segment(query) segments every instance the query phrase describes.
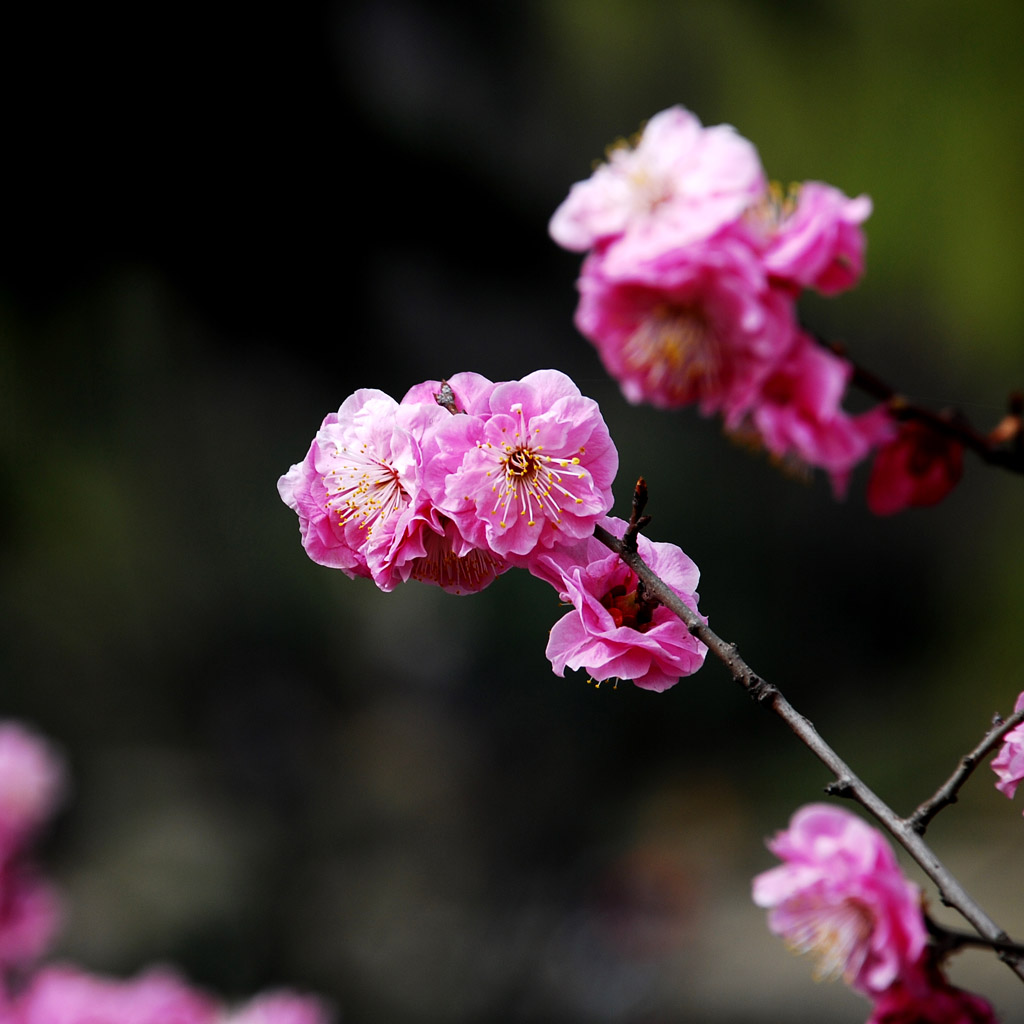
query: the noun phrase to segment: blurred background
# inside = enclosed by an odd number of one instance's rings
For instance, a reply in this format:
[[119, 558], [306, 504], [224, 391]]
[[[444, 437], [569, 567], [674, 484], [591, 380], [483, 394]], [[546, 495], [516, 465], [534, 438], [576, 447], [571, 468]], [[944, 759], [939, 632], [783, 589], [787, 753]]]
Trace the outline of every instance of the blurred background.
[[[7, 181], [0, 291], [0, 713], [32, 722], [67, 752], [76, 787], [45, 852], [70, 908], [58, 955], [113, 974], [171, 961], [196, 982], [235, 997], [280, 983], [326, 993], [350, 1023], [864, 1021], [869, 1005], [790, 955], [749, 900], [750, 877], [775, 863], [762, 844], [801, 804], [821, 798], [826, 772], [714, 664], [662, 695], [554, 677], [544, 656], [546, 632], [561, 610], [549, 587], [515, 572], [470, 599], [411, 584], [389, 595], [308, 561], [274, 483], [305, 451], [322, 417], [359, 386], [401, 395], [413, 383], [470, 369], [501, 380], [556, 366], [600, 402], [621, 454], [616, 513], [625, 515], [637, 474], [651, 484], [652, 538], [678, 542], [702, 569], [701, 609], [899, 811], [911, 811], [1024, 688], [1024, 480], [969, 461], [963, 484], [939, 507], [876, 520], [865, 510], [863, 469], [840, 504], [822, 478], [801, 484], [723, 438], [718, 422], [627, 405], [571, 322], [578, 260], [546, 237], [549, 214], [610, 144], [675, 102], [752, 139], [773, 179], [821, 179], [873, 198], [867, 278], [857, 292], [804, 306], [805, 319], [891, 382], [934, 407], [957, 406], [989, 430], [1024, 377], [1024, 188], [1024, 7], [1010, 0], [830, 3], [817, 0], [518, 0], [352, 0], [277, 8], [148, 3], [131, 13], [25, 5], [5, 15]], [[984, 769], [928, 833], [942, 856], [1010, 932], [1024, 936], [1024, 824]], [[961, 953], [951, 974], [995, 1000], [1006, 1021], [1024, 1021], [1019, 982], [989, 954]]]

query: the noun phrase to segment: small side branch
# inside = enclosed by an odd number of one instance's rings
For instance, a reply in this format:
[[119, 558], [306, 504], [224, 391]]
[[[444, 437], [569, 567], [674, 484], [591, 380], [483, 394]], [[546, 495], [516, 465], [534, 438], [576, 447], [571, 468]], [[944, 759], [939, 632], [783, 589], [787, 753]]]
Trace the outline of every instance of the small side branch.
[[960, 443], [988, 464], [1024, 475], [1024, 392], [1014, 392], [1009, 396], [1007, 413], [989, 434], [980, 433], [960, 412], [937, 412], [919, 404], [897, 391], [875, 374], [852, 361], [843, 345], [812, 335], [825, 348], [842, 358], [853, 367], [852, 383], [868, 395], [888, 404], [892, 416], [898, 420], [913, 420], [927, 426], [938, 434]]
[[990, 940], [978, 935], [951, 929], [937, 923], [926, 914], [925, 923], [929, 934], [940, 958], [965, 947], [985, 948], [994, 950], [998, 953], [1024, 958], [1024, 944], [1008, 941]]
[[1020, 710], [1004, 721], [1000, 716], [996, 716], [993, 725], [975, 749], [962, 757], [956, 769], [932, 797], [922, 803], [906, 820], [909, 826], [920, 835], [924, 834], [931, 820], [945, 807], [957, 801], [959, 791], [977, 767], [1002, 741], [1006, 734], [1024, 721], [1024, 710]]

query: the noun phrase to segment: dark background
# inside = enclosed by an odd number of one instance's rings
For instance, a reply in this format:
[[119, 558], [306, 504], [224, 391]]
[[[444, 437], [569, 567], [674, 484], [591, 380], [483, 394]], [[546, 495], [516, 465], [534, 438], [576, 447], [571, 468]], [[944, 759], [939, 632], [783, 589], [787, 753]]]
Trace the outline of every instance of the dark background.
[[[413, 586], [389, 595], [308, 562], [274, 481], [304, 454], [321, 418], [357, 386], [401, 394], [414, 383], [471, 369], [502, 380], [557, 366], [600, 402], [621, 454], [616, 513], [627, 514], [631, 482], [642, 472], [651, 486], [652, 538], [677, 541], [703, 570], [701, 608], [899, 810], [911, 810], [1022, 690], [1023, 482], [969, 460], [965, 482], [939, 507], [876, 520], [865, 510], [863, 469], [840, 504], [823, 478], [801, 484], [725, 440], [716, 421], [628, 406], [571, 324], [578, 259], [546, 238], [549, 214], [610, 143], [674, 102], [753, 139], [773, 179], [822, 179], [873, 198], [867, 279], [854, 294], [805, 304], [806, 319], [885, 377], [936, 408], [954, 404], [989, 429], [1023, 379], [1022, 9], [1013, 3], [773, 3], [766, 0], [531, 0], [485, 3], [367, 0], [255, 12], [248, 7], [150, 4], [134, 13], [37, 7], [6, 16], [6, 194], [0, 286], [0, 680], [3, 715], [25, 718], [63, 745], [76, 787], [46, 851], [70, 904], [60, 955], [120, 975], [161, 960], [231, 997], [281, 983], [326, 992], [350, 1022], [864, 1020], [869, 1006], [839, 986], [814, 986], [809, 963], [790, 958], [748, 899], [750, 877], [773, 863], [761, 842], [826, 783], [826, 773], [714, 665], [662, 695], [553, 677], [542, 649], [559, 609], [548, 587], [512, 573], [471, 599]], [[1019, 813], [993, 790], [987, 767], [930, 835], [1006, 928], [1024, 931]], [[989, 956], [961, 955], [953, 975], [995, 997], [1006, 1020], [1022, 1020], [1014, 979]]]

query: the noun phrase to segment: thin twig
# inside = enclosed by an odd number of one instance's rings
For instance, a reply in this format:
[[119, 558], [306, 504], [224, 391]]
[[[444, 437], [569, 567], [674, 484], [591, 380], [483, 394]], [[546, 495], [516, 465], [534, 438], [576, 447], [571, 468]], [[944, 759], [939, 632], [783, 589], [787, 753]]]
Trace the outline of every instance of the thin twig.
[[975, 749], [961, 758], [957, 768], [932, 797], [922, 803], [905, 821], [919, 834], [923, 835], [932, 819], [945, 807], [956, 802], [958, 798], [958, 792], [976, 768], [998, 745], [1009, 732], [1024, 721], [1024, 708], [1004, 720], [997, 715], [992, 727]]
[[937, 412], [919, 404], [897, 391], [875, 374], [851, 360], [844, 345], [830, 341], [809, 332], [820, 345], [844, 359], [852, 368], [851, 383], [870, 396], [888, 404], [892, 416], [898, 420], [912, 420], [924, 424], [937, 433], [958, 442], [973, 452], [985, 462], [1024, 475], [1024, 398], [1020, 392], [1011, 393], [1008, 402], [1008, 412], [992, 432], [987, 435], [979, 432], [961, 412]]
[[[594, 536], [622, 558], [644, 584], [646, 592], [655, 597], [682, 620], [691, 634], [703, 642], [714, 655], [726, 665], [733, 677], [752, 698], [774, 711], [833, 774], [834, 780], [825, 790], [832, 795], [847, 797], [859, 802], [906, 850], [938, 887], [942, 901], [957, 910], [989, 943], [1004, 943], [1011, 940], [966, 891], [907, 821], [901, 818], [870, 789], [823, 739], [809, 720], [795, 710], [777, 688], [757, 675], [739, 655], [736, 645], [723, 640], [700, 619], [665, 582], [648, 567], [637, 551], [632, 551], [601, 526], [596, 526]], [[997, 955], [1024, 981], [1024, 959], [1016, 953], [1003, 951]]]
[[1010, 953], [1024, 958], [1024, 944], [1010, 941], [1000, 941], [990, 940], [978, 935], [951, 929], [934, 921], [925, 913], [925, 924], [939, 955], [944, 956], [966, 946], [992, 949], [998, 952]]

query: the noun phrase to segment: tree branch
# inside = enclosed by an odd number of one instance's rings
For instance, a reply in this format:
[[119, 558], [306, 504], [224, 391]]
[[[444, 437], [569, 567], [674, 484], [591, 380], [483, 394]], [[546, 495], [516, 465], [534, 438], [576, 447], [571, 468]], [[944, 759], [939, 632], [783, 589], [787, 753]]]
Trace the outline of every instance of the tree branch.
[[[984, 911], [943, 864], [908, 821], [901, 818], [866, 785], [825, 741], [807, 718], [797, 712], [779, 690], [756, 674], [739, 655], [736, 645], [723, 640], [700, 619], [665, 582], [648, 567], [637, 551], [632, 550], [602, 527], [595, 526], [595, 537], [622, 559], [643, 582], [646, 592], [655, 597], [682, 620], [691, 634], [701, 640], [716, 657], [724, 663], [734, 679], [758, 702], [774, 711], [833, 774], [835, 780], [826, 788], [829, 794], [851, 798], [861, 804], [903, 847], [938, 887], [941, 901], [957, 910], [991, 944], [1010, 942], [1009, 937]], [[1001, 950], [997, 955], [1024, 981], [1024, 957], [1014, 951]]]
[[1000, 716], [996, 716], [992, 727], [975, 749], [961, 758], [957, 768], [932, 797], [922, 803], [905, 821], [920, 835], [924, 834], [930, 821], [945, 807], [957, 801], [959, 791], [978, 765], [996, 748], [1008, 732], [1024, 721], [1024, 708], [1004, 721]]
[[870, 396], [888, 404], [893, 417], [898, 420], [913, 420], [924, 424], [939, 434], [958, 442], [989, 464], [1024, 475], [1024, 392], [1014, 392], [1009, 395], [1007, 414], [987, 436], [974, 428], [961, 412], [936, 412], [915, 402], [898, 392], [875, 374], [851, 360], [843, 344], [829, 341], [809, 332], [819, 344], [843, 359], [853, 367], [851, 383]]

